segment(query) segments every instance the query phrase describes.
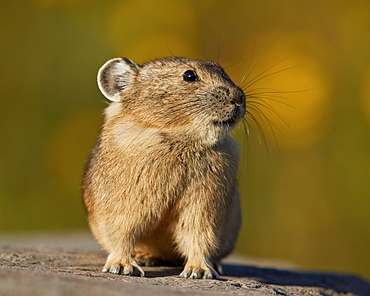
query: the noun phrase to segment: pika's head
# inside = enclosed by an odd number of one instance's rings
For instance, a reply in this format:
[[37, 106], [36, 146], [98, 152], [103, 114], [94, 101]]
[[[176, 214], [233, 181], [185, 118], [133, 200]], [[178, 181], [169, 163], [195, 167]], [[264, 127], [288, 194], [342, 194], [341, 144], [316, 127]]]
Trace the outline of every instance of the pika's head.
[[132, 122], [143, 128], [157, 129], [161, 135], [183, 139], [191, 140], [213, 145], [227, 135], [245, 115], [245, 108], [246, 100], [243, 91], [233, 83], [222, 67], [215, 63], [211, 62], [195, 61], [177, 57], [169, 57], [156, 60], [140, 65], [126, 58], [116, 58], [109, 61], [100, 68], [98, 75], [98, 85], [105, 97], [112, 101], [118, 111], [111, 115]]

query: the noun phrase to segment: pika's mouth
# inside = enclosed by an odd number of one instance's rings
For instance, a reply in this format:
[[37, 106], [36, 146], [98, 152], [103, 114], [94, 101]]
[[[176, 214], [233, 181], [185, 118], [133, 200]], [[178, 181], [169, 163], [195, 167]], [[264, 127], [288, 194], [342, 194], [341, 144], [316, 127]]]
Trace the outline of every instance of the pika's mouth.
[[232, 127], [238, 123], [243, 117], [245, 113], [245, 109], [241, 108], [236, 108], [227, 117], [221, 120], [215, 120], [212, 122], [216, 125], [221, 126], [232, 126]]

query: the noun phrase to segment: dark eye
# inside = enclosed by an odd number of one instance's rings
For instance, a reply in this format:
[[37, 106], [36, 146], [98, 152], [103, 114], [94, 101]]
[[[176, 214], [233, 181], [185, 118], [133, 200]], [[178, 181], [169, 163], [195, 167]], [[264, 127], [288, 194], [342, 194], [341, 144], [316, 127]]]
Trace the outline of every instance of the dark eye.
[[183, 78], [184, 80], [188, 82], [192, 82], [198, 80], [198, 77], [195, 71], [191, 70], [188, 70], [184, 73]]

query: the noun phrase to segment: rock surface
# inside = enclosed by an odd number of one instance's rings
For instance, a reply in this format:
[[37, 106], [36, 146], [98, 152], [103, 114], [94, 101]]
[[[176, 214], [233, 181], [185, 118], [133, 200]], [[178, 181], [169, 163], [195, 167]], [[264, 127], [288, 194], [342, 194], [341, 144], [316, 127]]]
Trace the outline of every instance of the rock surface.
[[105, 261], [105, 254], [100, 251], [90, 236], [85, 233], [80, 234], [51, 236], [47, 239], [36, 236], [32, 238], [0, 237], [0, 295], [69, 295], [149, 295], [153, 296], [180, 295], [250, 295], [255, 296], [266, 295], [349, 295], [370, 296], [370, 283], [358, 277], [351, 275], [307, 272], [294, 268], [289, 264], [273, 261], [266, 261], [242, 257], [232, 257], [223, 264], [224, 276], [217, 280], [202, 280], [184, 279], [177, 276], [181, 271], [181, 267], [144, 267], [146, 277], [131, 277], [101, 273], [101, 269]]

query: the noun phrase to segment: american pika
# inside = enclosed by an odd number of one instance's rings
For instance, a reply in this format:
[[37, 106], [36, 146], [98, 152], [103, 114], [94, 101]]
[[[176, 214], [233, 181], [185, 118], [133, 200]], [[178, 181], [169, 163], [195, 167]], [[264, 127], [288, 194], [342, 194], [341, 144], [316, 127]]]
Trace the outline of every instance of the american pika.
[[166, 262], [185, 265], [180, 276], [187, 278], [217, 278], [221, 270], [220, 260], [232, 252], [240, 227], [240, 204], [237, 186], [238, 146], [229, 133], [245, 115], [246, 101], [243, 91], [233, 83], [221, 66], [212, 62], [196, 61], [178, 57], [169, 57], [156, 60], [140, 65], [126, 58], [115, 58], [103, 65], [98, 72], [98, 84], [101, 91], [112, 103], [105, 109], [105, 118], [98, 141], [91, 154], [85, 171], [83, 183], [84, 200], [91, 229], [98, 242], [109, 254], [102, 271], [127, 275], [143, 276], [144, 272], [139, 265], [151, 265]]

